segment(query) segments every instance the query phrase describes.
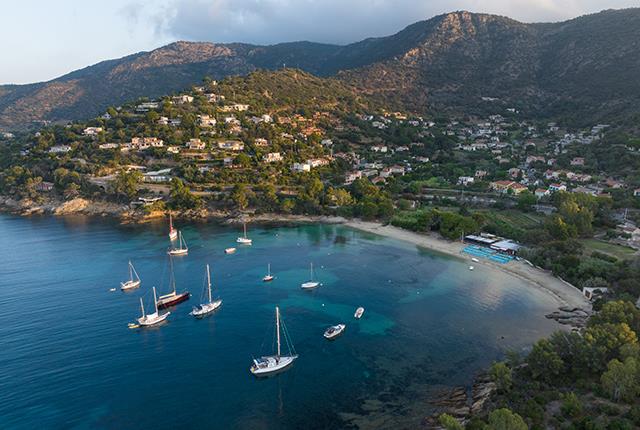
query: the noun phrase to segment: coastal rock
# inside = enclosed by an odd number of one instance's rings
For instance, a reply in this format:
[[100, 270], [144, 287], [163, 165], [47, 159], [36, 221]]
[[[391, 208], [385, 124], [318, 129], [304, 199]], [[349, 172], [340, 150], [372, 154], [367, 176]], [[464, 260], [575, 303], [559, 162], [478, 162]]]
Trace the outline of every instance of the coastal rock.
[[81, 198], [75, 198], [65, 202], [60, 205], [53, 210], [54, 215], [64, 215], [82, 212], [89, 206], [89, 201]]
[[590, 315], [590, 312], [581, 308], [561, 307], [560, 306], [559, 311], [555, 311], [544, 316], [547, 318], [554, 320], [560, 324], [568, 325], [574, 328], [581, 328], [585, 326]]

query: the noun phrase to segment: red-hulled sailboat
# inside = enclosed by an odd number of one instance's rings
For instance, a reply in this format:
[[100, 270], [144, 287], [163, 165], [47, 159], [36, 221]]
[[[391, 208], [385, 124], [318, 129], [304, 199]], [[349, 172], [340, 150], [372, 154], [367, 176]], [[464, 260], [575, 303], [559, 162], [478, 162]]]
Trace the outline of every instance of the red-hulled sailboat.
[[191, 294], [186, 290], [180, 293], [177, 293], [174, 273], [173, 268], [173, 263], [172, 258], [173, 257], [169, 256], [170, 270], [170, 283], [173, 291], [158, 298], [157, 305], [158, 309], [164, 309], [176, 305], [189, 299]]

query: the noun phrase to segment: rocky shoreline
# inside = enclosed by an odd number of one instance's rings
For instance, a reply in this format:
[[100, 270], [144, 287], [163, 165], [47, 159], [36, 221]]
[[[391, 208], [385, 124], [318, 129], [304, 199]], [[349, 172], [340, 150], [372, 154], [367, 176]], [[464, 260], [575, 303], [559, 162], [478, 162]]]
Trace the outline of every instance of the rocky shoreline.
[[445, 390], [432, 400], [430, 404], [437, 408], [437, 412], [424, 419], [422, 424], [425, 428], [434, 429], [440, 429], [438, 418], [440, 414], [445, 413], [449, 414], [464, 425], [473, 415], [477, 415], [484, 411], [485, 406], [496, 390], [496, 384], [490, 380], [489, 374], [482, 374], [475, 378], [473, 385], [469, 387], [460, 386]]

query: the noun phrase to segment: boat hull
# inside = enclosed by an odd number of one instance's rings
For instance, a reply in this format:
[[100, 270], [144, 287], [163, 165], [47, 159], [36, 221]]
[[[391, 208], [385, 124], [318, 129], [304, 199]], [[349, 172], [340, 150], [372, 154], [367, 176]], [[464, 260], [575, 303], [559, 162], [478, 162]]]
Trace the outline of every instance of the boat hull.
[[299, 356], [295, 355], [293, 356], [284, 356], [278, 357], [274, 356], [262, 357], [259, 361], [267, 364], [263, 367], [259, 366], [256, 362], [251, 366], [250, 371], [254, 376], [261, 377], [272, 375], [283, 371], [289, 368]]
[[121, 288], [119, 288], [123, 291], [125, 291], [138, 288], [141, 284], [141, 281], [137, 280], [138, 281], [128, 281], [124, 283], [121, 283]]
[[236, 242], [243, 245], [252, 245], [252, 239], [248, 239], [240, 237], [241, 238], [237, 238]]
[[317, 282], [309, 281], [311, 282], [306, 282], [302, 284], [301, 283], [301, 288], [304, 289], [308, 290], [317, 288], [317, 287], [321, 286], [321, 283]]
[[173, 249], [168, 251], [168, 254], [174, 256], [180, 256], [187, 255], [188, 253], [188, 249]]
[[[346, 328], [347, 327], [343, 324], [339, 324], [338, 326], [334, 326], [329, 329], [324, 333], [324, 337], [329, 340], [332, 340], [338, 337], [343, 334]], [[330, 331], [331, 329], [332, 328], [335, 330]]]
[[206, 316], [212, 313], [220, 307], [222, 303], [222, 300], [218, 300], [211, 303], [203, 304], [199, 305], [199, 307], [194, 307], [190, 315], [191, 315], [197, 318], [201, 318]]
[[225, 249], [225, 254], [232, 254], [236, 252], [236, 248], [229, 248]]
[[159, 309], [164, 309], [176, 305], [189, 299], [190, 295], [187, 291], [179, 294], [173, 295], [170, 297], [161, 297], [158, 301], [157, 305]]
[[147, 327], [151, 326], [156, 325], [166, 320], [170, 313], [171, 312], [167, 312], [163, 314], [153, 313], [137, 319], [138, 324], [143, 327]]
[[354, 316], [356, 319], [360, 319], [363, 315], [365, 310], [363, 310], [365, 309], [361, 307], [357, 309], [354, 315]]
[[265, 275], [267, 276], [264, 276], [262, 280], [264, 281], [262, 282], [269, 282], [273, 280], [274, 278], [274, 276], [269, 275]]

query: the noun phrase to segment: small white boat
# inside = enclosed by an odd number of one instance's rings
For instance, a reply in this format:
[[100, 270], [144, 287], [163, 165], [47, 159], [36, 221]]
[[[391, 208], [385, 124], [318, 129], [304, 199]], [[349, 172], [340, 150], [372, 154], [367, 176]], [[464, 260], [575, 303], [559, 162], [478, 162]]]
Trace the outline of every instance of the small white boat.
[[170, 213], [169, 218], [170, 223], [169, 226], [169, 232], [168, 234], [170, 241], [173, 241], [177, 239], [178, 237], [178, 230], [174, 227], [172, 221], [172, 217]]
[[224, 252], [226, 253], [224, 254], [232, 254], [236, 252], [236, 248], [234, 247], [229, 247], [231, 248], [226, 248]]
[[477, 263], [478, 262], [479, 262], [478, 258], [474, 257], [473, 256], [472, 261]]
[[329, 340], [330, 340], [334, 339], [342, 334], [346, 328], [346, 324], [339, 324], [334, 326], [330, 326], [324, 333], [324, 337]]
[[474, 270], [474, 266], [469, 266], [469, 270], [472, 271]]
[[156, 292], [155, 287], [153, 287], [154, 305], [155, 312], [151, 314], [147, 314], [146, 315], [142, 298], [140, 298], [140, 303], [141, 307], [142, 315], [141, 317], [137, 319], [137, 323], [141, 326], [150, 326], [155, 325], [165, 320], [169, 316], [170, 312], [168, 312], [161, 314], [158, 313], [158, 308], [157, 303]]
[[[120, 283], [121, 287], [119, 288], [123, 291], [129, 290], [137, 288], [141, 285], [141, 281], [131, 261], [130, 260], [128, 264], [129, 268], [129, 280], [125, 282]], [[135, 279], [133, 278], [135, 274]]]
[[301, 286], [302, 289], [307, 289], [307, 290], [316, 288], [322, 285], [319, 281], [314, 281], [313, 276], [313, 263], [310, 263], [310, 277], [309, 281], [302, 283]]
[[201, 318], [211, 313], [221, 306], [222, 300], [219, 299], [214, 301], [212, 298], [211, 286], [209, 265], [207, 263], [206, 268], [207, 286], [208, 298], [208, 302], [193, 307], [191, 313], [189, 314], [197, 318]]
[[[264, 356], [253, 360], [253, 364], [250, 368], [250, 372], [256, 376], [264, 376], [281, 371], [289, 367], [298, 357], [289, 338], [286, 328], [283, 321], [281, 321], [279, 309], [276, 305], [276, 343], [277, 347], [276, 354], [271, 356]], [[287, 355], [281, 355], [281, 324], [285, 342], [289, 350]]]
[[168, 254], [174, 256], [178, 256], [187, 255], [188, 253], [188, 248], [186, 243], [181, 233], [182, 232], [178, 232], [179, 241], [177, 249], [176, 247], [172, 247], [168, 250]]
[[242, 237], [238, 237], [236, 241], [237, 243], [245, 245], [252, 245], [252, 239], [248, 238], [247, 235], [246, 223], [243, 223], [243, 229], [244, 233]]
[[363, 316], [365, 309], [362, 307], [358, 307], [355, 312], [354, 314], [354, 318], [359, 319]]
[[269, 282], [273, 280], [274, 278], [270, 271], [270, 262], [268, 265], [268, 274], [263, 277], [262, 280], [264, 282]]

